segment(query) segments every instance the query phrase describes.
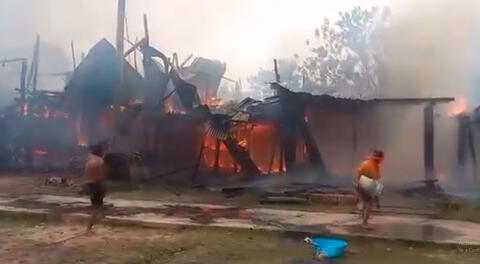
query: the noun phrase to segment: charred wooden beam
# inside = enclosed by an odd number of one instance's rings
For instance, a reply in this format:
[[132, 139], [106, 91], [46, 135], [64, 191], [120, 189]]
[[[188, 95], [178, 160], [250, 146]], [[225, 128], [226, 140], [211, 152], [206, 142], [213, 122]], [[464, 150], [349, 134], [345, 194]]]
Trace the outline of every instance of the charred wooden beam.
[[74, 42], [75, 41], [71, 40], [71, 52], [73, 67], [73, 71], [75, 71], [77, 65], [76, 62], [75, 49]]
[[21, 63], [21, 67], [20, 86], [20, 98], [22, 105], [22, 110], [26, 101], [26, 83], [27, 65], [27, 60], [22, 60]]
[[301, 131], [305, 144], [309, 160], [313, 167], [319, 171], [322, 175], [324, 175], [328, 174], [328, 171], [322, 157], [321, 153], [318, 148], [314, 138], [310, 131], [308, 125], [304, 119], [302, 119], [301, 124]]
[[204, 136], [202, 136], [202, 140], [198, 156], [196, 161], [195, 168], [192, 175], [192, 183], [197, 183], [197, 178], [198, 174], [201, 164], [201, 162], [205, 147]]
[[273, 138], [272, 136], [272, 149], [271, 156], [268, 169], [268, 174], [270, 174], [273, 168], [273, 166], [275, 159], [276, 149], [278, 142], [278, 136], [276, 135], [279, 133], [274, 133], [276, 134]]
[[460, 115], [459, 117], [458, 115], [458, 125], [457, 146], [457, 163], [460, 168], [464, 167], [466, 163], [466, 157], [467, 135], [468, 135], [467, 128], [469, 120], [468, 116], [464, 115]]
[[451, 102], [455, 100], [455, 98], [451, 97], [433, 97], [431, 98], [381, 98], [369, 100], [364, 101], [367, 102], [375, 102], [396, 103], [402, 103], [411, 104], [418, 103], [416, 104], [428, 103], [432, 104], [433, 103], [447, 103]]
[[294, 168], [296, 163], [296, 151], [297, 135], [299, 132], [298, 121], [299, 118], [303, 119], [304, 113], [303, 105], [296, 94], [281, 86], [277, 83], [273, 83], [272, 87], [276, 92], [279, 98], [281, 113], [280, 127], [281, 137], [282, 153], [285, 160], [285, 164], [287, 172], [291, 172]]
[[[133, 52], [134, 68], [137, 72], [138, 71], [137, 56], [137, 50], [136, 48]], [[137, 43], [138, 39], [138, 37], [136, 40]]]
[[232, 157], [236, 160], [240, 166], [242, 170], [243, 174], [244, 174], [248, 176], [255, 176], [261, 174], [260, 170], [257, 167], [251, 158], [248, 150], [241, 146], [237, 144], [237, 142], [230, 136], [228, 136], [223, 142], [227, 148]]
[[319, 170], [321, 174], [327, 173], [327, 169], [324, 163], [320, 152], [305, 120], [306, 109], [305, 108], [305, 98], [301, 96], [301, 94], [293, 92], [274, 82], [271, 87], [276, 90], [279, 98], [281, 113], [280, 127], [282, 136], [282, 147], [284, 152], [287, 171], [288, 172], [292, 171], [295, 167], [296, 161], [296, 148], [298, 136], [300, 136], [305, 142], [309, 159], [312, 165]]
[[238, 164], [234, 159], [234, 173], [237, 173], [238, 171]]
[[28, 77], [28, 81], [27, 86], [29, 88], [34, 92], [36, 91], [38, 74], [40, 45], [40, 37], [41, 36], [37, 35], [33, 53], [31, 65]]
[[467, 127], [467, 138], [469, 151], [472, 159], [473, 171], [473, 176], [476, 181], [478, 178], [477, 158], [475, 146], [475, 140], [473, 134], [473, 130], [472, 125], [469, 118], [469, 121]]
[[297, 137], [296, 133], [288, 133], [288, 132], [283, 135], [282, 139], [282, 143], [284, 148], [284, 152], [285, 164], [287, 172], [290, 172], [294, 170], [296, 163], [297, 158], [296, 155]]
[[280, 140], [279, 160], [279, 166], [278, 170], [279, 172], [283, 172], [284, 170], [284, 145]]
[[234, 160], [240, 167], [244, 175], [249, 176], [255, 176], [261, 174], [261, 171], [257, 167], [253, 160], [251, 159], [250, 154], [248, 149], [238, 144], [235, 139], [231, 136], [229, 126], [230, 126], [229, 117], [225, 115], [217, 114], [214, 115], [210, 114], [208, 109], [209, 119], [207, 123], [206, 132], [207, 134], [220, 140], [226, 147], [230, 154]]
[[432, 103], [427, 105], [424, 109], [424, 165], [425, 173], [426, 187], [431, 190], [434, 190], [435, 185], [434, 181], [436, 177], [435, 175], [434, 152], [434, 104]]
[[471, 159], [473, 171], [473, 176], [476, 181], [478, 175], [477, 160], [477, 156], [475, 146], [475, 139], [473, 134], [473, 130], [472, 121], [470, 116], [463, 114], [458, 117], [459, 126], [458, 131], [458, 138], [457, 159], [458, 165], [461, 170], [465, 169], [467, 161], [467, 153]]
[[221, 147], [221, 142], [218, 138], [216, 141], [215, 148], [215, 155], [214, 166], [214, 170], [217, 174], [219, 170], [220, 149]]
[[278, 68], [278, 64], [277, 59], [274, 59], [274, 65], [275, 81], [278, 83], [280, 83], [280, 77]]
[[137, 39], [135, 43], [128, 42], [131, 44], [131, 48], [127, 50], [124, 54], [124, 57], [126, 57], [130, 55], [133, 51], [136, 55], [136, 50], [140, 49], [141, 46], [145, 44], [144, 43], [145, 39], [141, 39], [139, 42]]
[[150, 42], [149, 41], [150, 39], [149, 34], [148, 19], [146, 14], [145, 13], [143, 17], [144, 31], [144, 35], [145, 45], [149, 45]]
[[120, 106], [121, 102], [122, 94], [124, 90], [125, 81], [124, 64], [124, 42], [125, 22], [126, 4], [126, 0], [118, 0], [117, 19], [116, 45], [119, 62], [119, 75], [120, 75], [118, 87], [119, 86], [118, 91], [113, 94], [113, 126], [111, 138], [111, 146], [114, 150], [119, 147], [119, 132], [117, 126], [119, 122], [120, 118]]

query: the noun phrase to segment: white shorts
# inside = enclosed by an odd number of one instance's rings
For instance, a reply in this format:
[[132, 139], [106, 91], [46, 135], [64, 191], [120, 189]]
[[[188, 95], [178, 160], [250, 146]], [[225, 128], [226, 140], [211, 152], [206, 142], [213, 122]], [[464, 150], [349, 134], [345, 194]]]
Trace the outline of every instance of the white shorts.
[[381, 195], [383, 191], [384, 187], [383, 184], [378, 181], [362, 175], [359, 179], [358, 184], [359, 188], [361, 188], [364, 192], [368, 194], [372, 197], [377, 197]]

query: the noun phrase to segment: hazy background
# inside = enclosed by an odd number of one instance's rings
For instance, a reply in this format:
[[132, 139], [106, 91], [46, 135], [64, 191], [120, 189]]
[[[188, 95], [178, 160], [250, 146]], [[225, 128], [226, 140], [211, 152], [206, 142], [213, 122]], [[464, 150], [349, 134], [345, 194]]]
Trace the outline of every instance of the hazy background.
[[[386, 1], [374, 0], [341, 0], [335, 1], [303, 0], [177, 0], [173, 1], [157, 0], [127, 0], [127, 16], [130, 39], [143, 36], [142, 16], [145, 12], [149, 17], [151, 36], [153, 45], [168, 54], [177, 52], [181, 59], [191, 54], [217, 59], [227, 63], [227, 76], [232, 78], [245, 77], [256, 72], [260, 66], [271, 67], [273, 57], [292, 57], [296, 53], [303, 54], [306, 50], [305, 40], [312, 36], [314, 28], [320, 25], [325, 17], [335, 17], [339, 11], [350, 10], [354, 5], [369, 6], [382, 4]], [[104, 36], [114, 43], [115, 35], [117, 0], [0, 0], [0, 58], [22, 57], [31, 56], [36, 33], [42, 36], [41, 73], [71, 70], [70, 40], [74, 40], [78, 60], [82, 51], [86, 53], [94, 43]], [[0, 73], [11, 72], [0, 76], [0, 89], [10, 89], [10, 85], [18, 85], [18, 77], [12, 73], [19, 70], [19, 66], [13, 64], [5, 68], [0, 68]], [[59, 89], [62, 85], [61, 79], [43, 76], [40, 81], [40, 88]]]
[[[227, 76], [236, 79], [240, 77], [244, 78], [255, 73], [259, 67], [270, 68], [273, 58], [291, 58], [295, 54], [305, 55], [307, 51], [305, 41], [313, 36], [314, 28], [320, 26], [325, 17], [335, 19], [340, 11], [348, 11], [356, 5], [364, 7], [377, 6], [390, 6], [392, 10], [392, 29], [386, 39], [389, 79], [388, 87], [383, 88], [385, 96], [411, 96], [466, 95], [475, 105], [480, 99], [474, 89], [480, 78], [480, 18], [480, 2], [475, 0], [332, 0], [177, 0], [173, 1], [157, 0], [127, 0], [128, 31], [131, 40], [143, 36], [142, 16], [145, 12], [149, 18], [152, 44], [169, 55], [177, 51], [181, 60], [191, 54], [220, 60], [227, 63]], [[70, 40], [75, 40], [77, 59], [103, 36], [114, 43], [115, 35], [117, 0], [0, 0], [0, 58], [30, 57], [36, 34], [40, 34], [42, 38], [40, 73], [49, 73], [71, 70]], [[19, 65], [12, 64], [0, 68], [0, 104], [5, 103], [13, 86], [18, 86]], [[61, 78], [42, 75], [38, 86], [42, 89], [61, 89], [63, 84]]]
[[[390, 6], [392, 12], [391, 27], [385, 39], [387, 86], [381, 88], [381, 96], [395, 97], [455, 96], [465, 98], [470, 109], [480, 104], [480, 20], [480, 1], [475, 0], [236, 0], [127, 0], [128, 31], [131, 40], [143, 36], [142, 15], [148, 14], [152, 44], [168, 55], [177, 52], [181, 60], [191, 54], [227, 62], [227, 76], [234, 79], [247, 77], [256, 73], [259, 67], [272, 68], [272, 58], [292, 58], [295, 53], [305, 57], [307, 51], [306, 40], [313, 37], [314, 29], [320, 26], [325, 18], [336, 20], [339, 11], [348, 11], [357, 5], [366, 8], [373, 6]], [[41, 34], [42, 40], [39, 89], [63, 89], [62, 79], [44, 74], [71, 70], [70, 40], [75, 40], [77, 61], [82, 51], [86, 53], [98, 40], [105, 37], [114, 43], [115, 35], [117, 0], [0, 0], [0, 59], [16, 57], [31, 57], [36, 33]], [[377, 146], [385, 149], [388, 156], [385, 172], [393, 177], [419, 179], [423, 169], [422, 156], [423, 132], [422, 107], [417, 107], [408, 111], [391, 109], [378, 118], [385, 124], [379, 132], [383, 137]], [[437, 112], [437, 167], [445, 173], [453, 168], [456, 122], [439, 108]], [[18, 87], [19, 64], [0, 67], [0, 107], [12, 99], [13, 88]]]

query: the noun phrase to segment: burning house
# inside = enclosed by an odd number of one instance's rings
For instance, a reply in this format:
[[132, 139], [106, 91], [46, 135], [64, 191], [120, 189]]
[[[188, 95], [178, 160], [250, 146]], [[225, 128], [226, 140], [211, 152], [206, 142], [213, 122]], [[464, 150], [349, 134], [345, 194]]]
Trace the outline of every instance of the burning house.
[[[151, 176], [171, 174], [194, 181], [201, 171], [211, 175], [230, 174], [242, 174], [246, 178], [286, 172], [291, 178], [306, 175], [321, 182], [328, 175], [351, 175], [356, 164], [368, 150], [378, 147], [390, 151], [386, 143], [391, 133], [387, 127], [411, 127], [406, 122], [412, 122], [422, 129], [413, 131], [417, 136], [411, 147], [411, 159], [422, 171], [408, 171], [401, 161], [392, 166], [386, 163], [386, 173], [393, 175], [411, 175], [408, 180], [420, 180], [423, 173], [425, 182], [429, 187], [435, 182], [437, 175], [435, 163], [435, 144], [440, 140], [435, 138], [435, 106], [450, 102], [454, 98], [423, 98], [369, 99], [344, 98], [291, 91], [277, 83], [270, 85], [277, 95], [260, 101], [247, 98], [232, 107], [222, 106], [217, 95], [218, 87], [226, 69], [225, 63], [198, 57], [189, 64], [189, 59], [180, 64], [176, 56], [171, 59], [149, 44], [148, 29], [144, 37], [124, 53], [125, 58], [137, 50], [143, 55], [142, 74], [126, 60], [120, 62], [117, 49], [105, 39], [97, 43], [74, 71], [67, 82], [64, 93], [35, 93], [35, 100], [28, 104], [22, 103], [10, 108], [32, 119], [20, 129], [29, 133], [6, 142], [28, 142], [27, 159], [31, 159], [31, 154], [41, 157], [48, 156], [57, 149], [71, 150], [112, 138], [112, 131], [116, 131], [116, 138], [112, 151], [128, 156], [136, 152], [141, 153]], [[416, 111], [412, 120], [397, 118], [412, 109]], [[42, 127], [47, 130], [31, 134], [32, 127]], [[396, 135], [396, 142], [409, 139]], [[392, 157], [396, 156], [392, 147]]]
[[40, 57], [40, 37], [37, 35], [30, 67], [26, 58], [5, 59], [0, 61], [2, 65], [9, 63], [20, 63], [21, 67], [19, 82], [19, 88], [15, 89], [18, 95], [12, 103], [0, 111], [0, 124], [2, 132], [2, 139], [0, 143], [0, 168], [60, 168], [65, 167], [68, 162], [64, 155], [71, 152], [72, 141], [69, 120], [69, 116], [62, 92], [48, 91], [41, 91], [37, 89], [38, 68]]
[[[376, 147], [383, 148], [382, 140], [388, 133], [381, 121], [391, 111], [401, 112], [407, 109], [418, 108], [422, 130], [414, 131], [424, 139], [414, 152], [417, 160], [422, 160], [423, 173], [415, 172], [411, 179], [421, 180], [420, 174], [424, 174], [426, 183], [430, 185], [436, 178], [435, 164], [434, 111], [435, 105], [451, 102], [454, 98], [357, 99], [293, 92], [277, 84], [271, 84], [277, 95], [261, 102], [248, 98], [232, 107], [219, 107], [217, 97], [218, 86], [225, 72], [225, 64], [202, 58], [194, 59], [191, 64], [170, 61], [163, 53], [149, 46], [148, 41], [143, 40], [131, 47], [143, 53], [143, 76], [128, 62], [124, 60], [124, 86], [119, 85], [121, 76], [117, 50], [106, 40], [101, 40], [92, 49], [71, 75], [63, 94], [50, 95], [34, 104], [25, 105], [32, 117], [51, 122], [56, 118], [63, 120], [65, 129], [44, 135], [60, 134], [66, 139], [48, 143], [37, 136], [27, 136], [29, 140], [44, 143], [33, 144], [30, 152], [42, 157], [53, 151], [37, 144], [54, 147], [60, 142], [71, 149], [109, 139], [114, 128], [120, 133], [114, 150], [128, 155], [135, 152], [142, 153], [150, 175], [176, 174], [178, 178], [194, 179], [198, 173], [203, 171], [212, 175], [241, 173], [247, 178], [256, 175], [271, 174], [287, 172], [291, 177], [299, 177], [298, 169], [309, 167], [309, 176], [320, 181], [327, 175], [350, 175], [356, 164], [369, 149]], [[113, 121], [115, 94], [120, 102], [119, 118], [115, 126]], [[59, 126], [43, 125], [52, 128]]]
[[[389, 149], [385, 142], [392, 141], [385, 126], [389, 126], [393, 117], [416, 110], [415, 120], [400, 120], [394, 121], [406, 128], [424, 127], [422, 129], [409, 132], [403, 137], [397, 137], [396, 142], [408, 141], [411, 134], [416, 133], [418, 139], [422, 138], [421, 144], [410, 145], [410, 156], [424, 168], [411, 173], [407, 170], [398, 168], [398, 166], [408, 167], [405, 162], [387, 162], [385, 170], [393, 178], [397, 177], [405, 181], [421, 181], [430, 186], [436, 181], [437, 173], [435, 161], [440, 159], [435, 156], [435, 144], [442, 143], [441, 139], [435, 139], [434, 125], [435, 121], [434, 113], [435, 105], [441, 105], [450, 102], [454, 98], [435, 98], [359, 99], [339, 98], [327, 95], [316, 95], [293, 92], [274, 83], [272, 87], [277, 91], [277, 95], [264, 101], [246, 99], [233, 108], [223, 122], [229, 124], [229, 131], [248, 152], [251, 159], [260, 172], [264, 174], [287, 172], [293, 177], [304, 177], [306, 173], [296, 173], [297, 168], [309, 163], [315, 169], [307, 173], [308, 177], [320, 181], [325, 180], [327, 175], [351, 175], [357, 164], [369, 150], [376, 147], [385, 148], [388, 154]], [[215, 170], [222, 169], [232, 172], [241, 170], [225, 145], [218, 139], [207, 137], [205, 142], [208, 149], [206, 156], [206, 163]]]
[[456, 157], [457, 177], [461, 177], [463, 181], [469, 182], [474, 181], [478, 181], [478, 160], [477, 156], [479, 144], [478, 144], [480, 117], [480, 107], [475, 108], [472, 112], [467, 112], [468, 107], [466, 99], [462, 99], [450, 109], [453, 116], [457, 121], [458, 126], [457, 129], [457, 139], [456, 144], [457, 150]]
[[[83, 146], [110, 139], [112, 129], [119, 131], [114, 151], [128, 155], [135, 152], [142, 153], [146, 163], [152, 174], [158, 175], [172, 170], [177, 171], [181, 168], [191, 171], [196, 166], [200, 149], [205, 115], [203, 111], [211, 98], [215, 97], [218, 86], [225, 70], [225, 65], [219, 62], [197, 57], [190, 65], [172, 65], [161, 52], [149, 46], [147, 41], [143, 40], [137, 47], [144, 55], [143, 64], [144, 76], [140, 75], [126, 60], [124, 64], [124, 72], [125, 84], [120, 91], [120, 69], [117, 50], [107, 40], [102, 40], [94, 46], [82, 62], [75, 70], [65, 88], [65, 94], [76, 132], [77, 144]], [[115, 93], [120, 95], [119, 119], [115, 125], [113, 120]]]
[[72, 152], [74, 144], [73, 131], [70, 125], [68, 113], [65, 108], [64, 101], [61, 94], [50, 92], [38, 91], [26, 99], [24, 103], [17, 102], [6, 108], [2, 112], [0, 116], [0, 120], [2, 132], [2, 143], [0, 144], [2, 151], [2, 168], [42, 168], [57, 169], [66, 167], [68, 159], [63, 158]]

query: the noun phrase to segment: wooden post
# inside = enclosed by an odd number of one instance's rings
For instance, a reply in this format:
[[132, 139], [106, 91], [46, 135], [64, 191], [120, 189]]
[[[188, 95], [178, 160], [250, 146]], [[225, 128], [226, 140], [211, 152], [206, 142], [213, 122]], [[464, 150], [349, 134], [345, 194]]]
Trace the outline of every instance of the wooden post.
[[125, 23], [126, 2], [126, 0], [118, 0], [117, 21], [117, 28], [116, 43], [116, 47], [119, 54], [120, 54], [119, 58], [123, 60], [124, 43]]
[[238, 164], [236, 160], [234, 160], [234, 173], [238, 173]]
[[26, 82], [27, 64], [27, 60], [25, 59], [23, 60], [21, 60], [21, 66], [20, 85], [20, 96], [22, 107], [22, 112], [24, 108], [26, 103]]
[[[130, 39], [129, 28], [128, 19], [125, 15], [125, 37], [127, 41], [127, 42], [131, 43]], [[131, 63], [131, 54], [132, 53], [128, 54], [127, 58], [129, 63]]]
[[280, 173], [283, 172], [284, 162], [284, 146], [282, 141], [280, 141], [280, 145], [279, 158], [279, 167], [278, 169]]
[[36, 92], [37, 88], [37, 81], [39, 64], [40, 56], [40, 37], [38, 34], [37, 37], [35, 47], [35, 53], [34, 62], [35, 66], [33, 74], [32, 87], [32, 91], [35, 92]]
[[117, 21], [116, 46], [117, 50], [117, 54], [119, 61], [119, 86], [116, 92], [114, 92], [113, 117], [112, 142], [110, 145], [114, 148], [118, 147], [118, 133], [120, 105], [122, 96], [121, 95], [124, 89], [124, 40], [125, 24], [126, 0], [118, 0]]
[[257, 167], [251, 158], [248, 149], [238, 145], [234, 138], [229, 136], [224, 140], [222, 141], [225, 145], [228, 150], [230, 154], [238, 163], [243, 174], [250, 177], [261, 174], [261, 171]]
[[465, 168], [466, 158], [466, 151], [468, 134], [467, 130], [468, 116], [464, 115], [460, 115], [456, 118], [458, 119], [457, 146], [457, 163], [461, 171]]
[[473, 133], [473, 129], [471, 120], [468, 117], [467, 130], [467, 138], [469, 151], [472, 159], [473, 171], [473, 176], [475, 181], [479, 180], [478, 179], [478, 171], [477, 156], [475, 146], [475, 139]]
[[[134, 67], [136, 71], [138, 71], [137, 58], [137, 50], [136, 48], [133, 52]], [[138, 41], [138, 38], [136, 38], [135, 43], [139, 42]]]
[[36, 91], [37, 78], [38, 74], [39, 57], [40, 37], [38, 34], [37, 36], [34, 48], [32, 59], [30, 70], [28, 76], [28, 80], [26, 84], [26, 88], [30, 88], [33, 90], [31, 91]]
[[215, 149], [215, 153], [214, 168], [215, 173], [218, 173], [219, 169], [219, 164], [220, 152], [221, 142], [218, 138], [216, 141]]
[[278, 143], [278, 138], [279, 130], [276, 126], [274, 132], [275, 134], [276, 135], [272, 137], [272, 151], [271, 158], [269, 164], [268, 170], [268, 174], [270, 174], [272, 170], [274, 161], [275, 159], [276, 150], [276, 146]]
[[297, 141], [298, 137], [296, 133], [298, 131], [294, 131], [290, 132], [289, 130], [283, 137], [283, 143], [284, 149], [283, 149], [285, 161], [286, 171], [291, 173], [294, 169], [296, 165], [296, 159], [297, 161], [296, 152]]
[[196, 162], [196, 163], [194, 171], [192, 175], [192, 183], [195, 184], [197, 183], [198, 174], [201, 163], [201, 161], [203, 154], [205, 146], [205, 141], [204, 143], [205, 137], [206, 136], [202, 136], [202, 140], [198, 156]]
[[[277, 59], [275, 59], [273, 60], [274, 66], [275, 82], [278, 84], [280, 84], [280, 75], [278, 69], [278, 64]], [[279, 95], [279, 91], [278, 90], [274, 90], [274, 95]]]
[[73, 39], [71, 42], [71, 51], [73, 66], [73, 72], [76, 68], [76, 64], [75, 49]]
[[275, 77], [275, 81], [278, 83], [280, 83], [280, 77], [278, 67], [277, 59], [274, 59], [274, 67]]
[[318, 148], [314, 137], [310, 131], [310, 129], [307, 124], [305, 120], [301, 120], [300, 123], [300, 131], [302, 134], [305, 144], [306, 149], [309, 157], [310, 162], [314, 168], [316, 168], [322, 175], [328, 175], [328, 171], [326, 165], [323, 160], [321, 153]]
[[306, 77], [305, 73], [302, 73], [302, 82], [301, 89], [304, 93], [305, 92], [306, 84]]
[[143, 17], [144, 29], [144, 45], [149, 46], [149, 34], [148, 19], [146, 14], [145, 13]]
[[430, 103], [425, 107], [424, 112], [424, 163], [426, 186], [428, 189], [433, 190], [435, 186], [434, 180], [436, 176], [435, 176], [434, 153], [434, 104]]

